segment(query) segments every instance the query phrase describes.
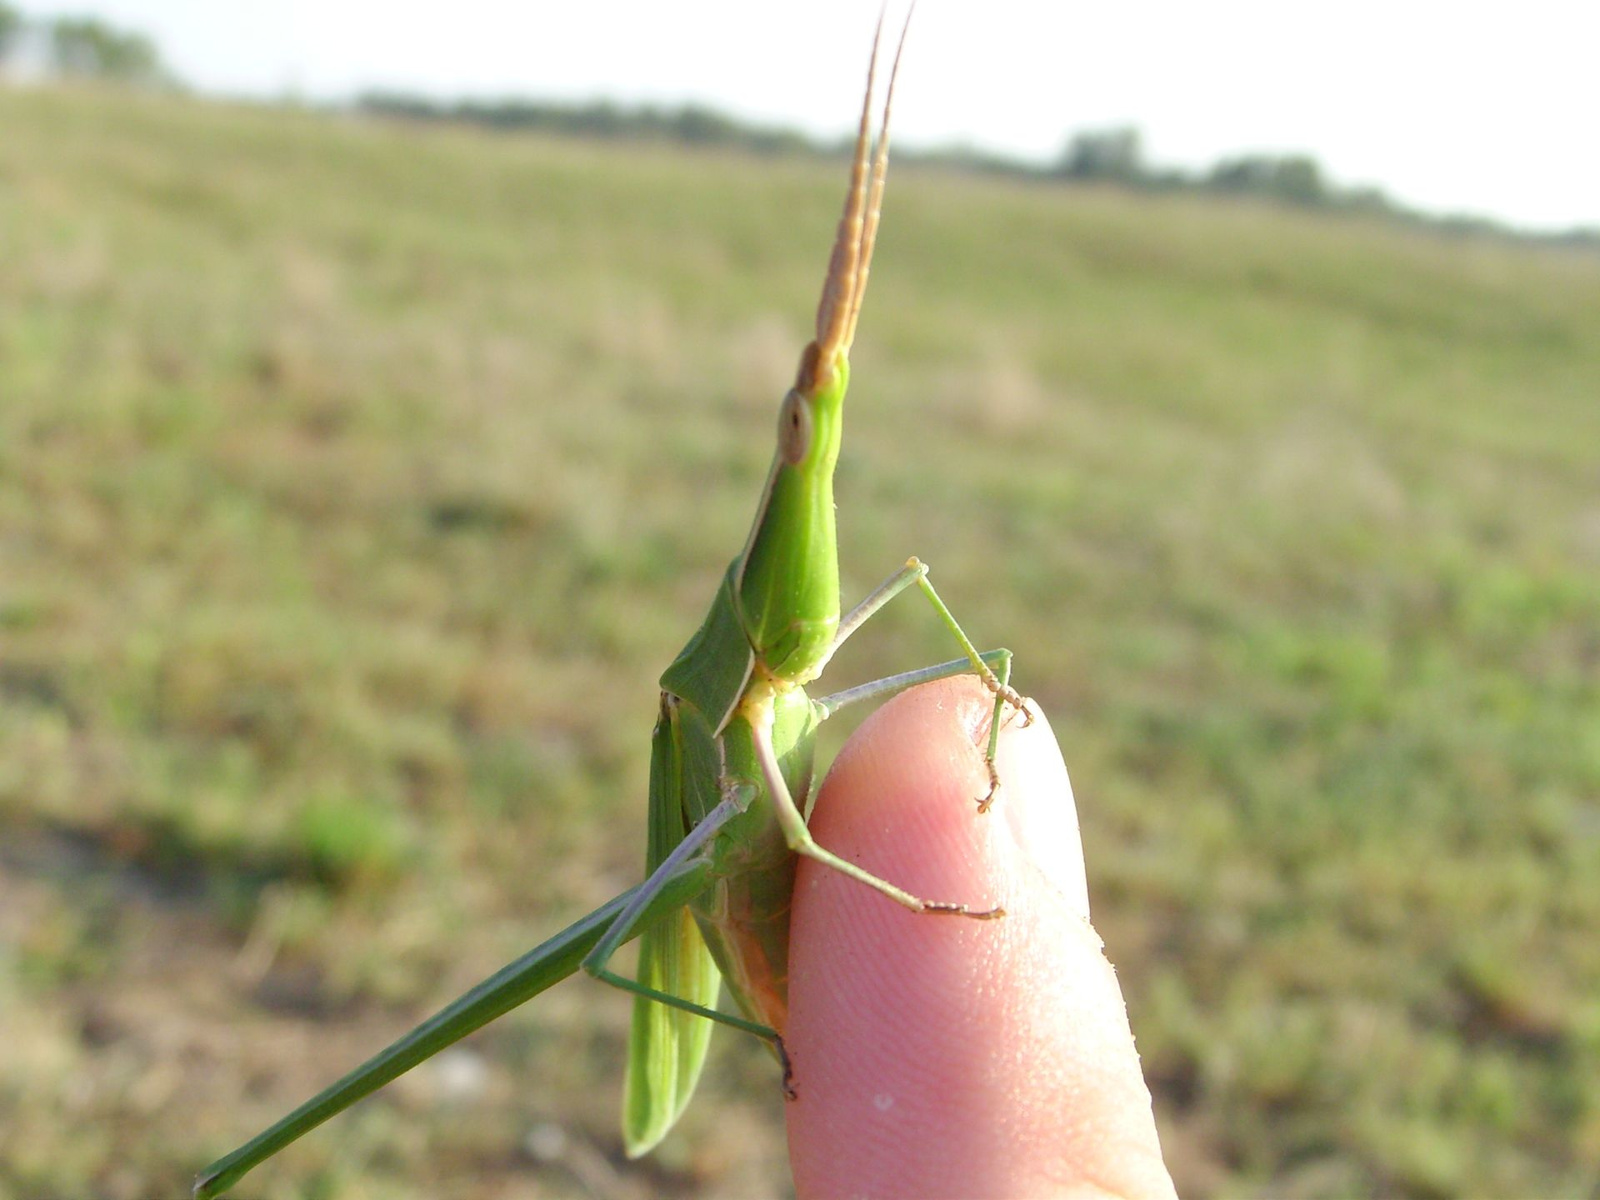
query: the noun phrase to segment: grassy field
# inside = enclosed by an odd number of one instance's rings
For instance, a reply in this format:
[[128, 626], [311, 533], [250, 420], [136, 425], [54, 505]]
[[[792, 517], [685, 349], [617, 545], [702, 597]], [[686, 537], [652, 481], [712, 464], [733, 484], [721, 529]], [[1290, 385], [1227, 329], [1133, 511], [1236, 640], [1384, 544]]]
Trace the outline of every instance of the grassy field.
[[[804, 340], [841, 190], [840, 166], [412, 129], [188, 101], [43, 91], [0, 94], [0, 1198], [177, 1195], [191, 1173], [481, 976], [640, 876], [654, 679], [694, 627], [747, 524], [772, 443], [773, 414]], [[1019, 651], [1018, 683], [1050, 711], [1078, 789], [1098, 925], [1119, 968], [1179, 1189], [1187, 1196], [1600, 1195], [1600, 258], [1258, 207], [1002, 183], [908, 169], [895, 175], [859, 343], [839, 490], [847, 597], [917, 553], [978, 640]], [[775, 1196], [788, 1189], [776, 1074], [759, 1046], [719, 1037], [700, 1099], [657, 1157], [626, 1164], [616, 1130], [627, 1000], [574, 980], [307, 1140], [252, 1178], [250, 1197]], [[911, 604], [852, 645], [843, 682], [946, 656], [935, 624]]]

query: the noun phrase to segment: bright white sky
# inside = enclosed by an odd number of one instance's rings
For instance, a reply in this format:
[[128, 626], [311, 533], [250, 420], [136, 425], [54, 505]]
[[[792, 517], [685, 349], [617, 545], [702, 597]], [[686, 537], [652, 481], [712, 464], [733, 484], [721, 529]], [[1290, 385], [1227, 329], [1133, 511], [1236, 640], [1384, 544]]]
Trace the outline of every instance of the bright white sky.
[[[895, 138], [919, 146], [960, 141], [1041, 161], [1056, 158], [1072, 132], [1130, 123], [1140, 129], [1152, 164], [1200, 167], [1241, 151], [1309, 152], [1339, 184], [1374, 183], [1399, 200], [1428, 209], [1486, 214], [1529, 227], [1600, 226], [1600, 4], [1593, 0], [1521, 0], [1518, 4], [1379, 0], [1196, 0], [1180, 3], [1049, 0], [921, 0], [896, 103]], [[32, 16], [90, 11], [153, 36], [181, 77], [208, 92], [332, 100], [372, 86], [433, 94], [704, 103], [747, 119], [839, 137], [853, 120], [878, 0], [454, 0], [426, 5], [405, 0], [19, 0]], [[893, 23], [905, 0], [890, 0]]]

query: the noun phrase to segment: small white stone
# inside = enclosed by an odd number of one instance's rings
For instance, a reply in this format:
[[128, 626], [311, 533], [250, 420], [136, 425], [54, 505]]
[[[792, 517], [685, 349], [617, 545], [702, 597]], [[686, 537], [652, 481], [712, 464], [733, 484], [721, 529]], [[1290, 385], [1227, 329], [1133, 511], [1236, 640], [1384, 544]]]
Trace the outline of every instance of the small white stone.
[[482, 1056], [472, 1050], [458, 1047], [442, 1052], [434, 1061], [434, 1074], [439, 1094], [444, 1101], [458, 1103], [476, 1099], [483, 1093], [488, 1083], [489, 1069]]
[[546, 1122], [536, 1125], [528, 1131], [523, 1140], [523, 1148], [528, 1155], [537, 1161], [547, 1163], [558, 1161], [565, 1156], [567, 1149], [567, 1137], [563, 1129], [557, 1124]]

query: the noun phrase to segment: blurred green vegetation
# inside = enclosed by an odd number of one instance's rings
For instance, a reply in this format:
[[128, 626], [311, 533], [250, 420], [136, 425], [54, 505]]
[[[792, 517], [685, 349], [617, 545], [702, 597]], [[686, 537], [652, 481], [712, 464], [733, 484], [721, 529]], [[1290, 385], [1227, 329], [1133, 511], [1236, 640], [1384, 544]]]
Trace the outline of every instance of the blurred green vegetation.
[[[489, 136], [182, 100], [49, 89], [0, 93], [0, 1070], [0, 1196], [175, 1194], [195, 1170], [476, 979], [639, 876], [654, 679], [693, 629], [747, 525], [772, 442], [772, 420], [807, 330], [843, 184], [838, 163]], [[915, 552], [978, 640], [1018, 650], [1018, 682], [1051, 712], [1078, 789], [1098, 924], [1124, 983], [1171, 1160], [1184, 1195], [1595, 1195], [1600, 1165], [1600, 258], [1222, 200], [1026, 185], [923, 168], [895, 172], [861, 334], [839, 488], [847, 600]], [[587, 981], [567, 984], [287, 1153], [251, 1181], [257, 1196], [757, 1195], [787, 1188], [777, 1084], [760, 1047], [721, 1037], [699, 1101], [657, 1157], [626, 1165], [616, 1131], [627, 1000]], [[946, 656], [940, 632], [913, 604], [850, 646], [842, 682]]]

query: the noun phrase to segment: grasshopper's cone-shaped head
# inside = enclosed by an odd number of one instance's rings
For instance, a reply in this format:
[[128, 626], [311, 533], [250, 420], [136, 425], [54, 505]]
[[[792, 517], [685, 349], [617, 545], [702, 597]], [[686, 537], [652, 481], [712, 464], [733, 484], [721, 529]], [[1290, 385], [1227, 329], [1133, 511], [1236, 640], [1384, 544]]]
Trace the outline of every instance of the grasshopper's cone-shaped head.
[[805, 348], [795, 382], [780, 408], [777, 455], [743, 555], [737, 582], [740, 616], [762, 670], [772, 678], [803, 684], [816, 676], [833, 643], [839, 615], [839, 590], [832, 482], [842, 436], [842, 405], [849, 377], [848, 355], [859, 317], [878, 227], [887, 166], [889, 118], [905, 32], [900, 35], [877, 139], [872, 138], [871, 117], [882, 20], [880, 16], [861, 114], [848, 190], [818, 308], [815, 339]]

